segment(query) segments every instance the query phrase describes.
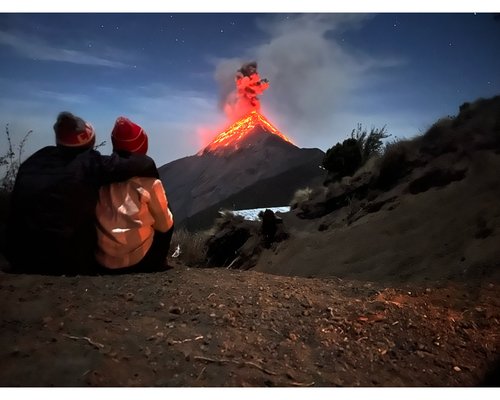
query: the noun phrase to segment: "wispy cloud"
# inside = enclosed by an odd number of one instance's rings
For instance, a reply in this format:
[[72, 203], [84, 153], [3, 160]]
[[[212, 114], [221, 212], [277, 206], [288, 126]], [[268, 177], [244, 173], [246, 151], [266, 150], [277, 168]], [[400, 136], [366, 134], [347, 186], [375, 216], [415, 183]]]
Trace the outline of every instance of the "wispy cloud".
[[0, 45], [8, 46], [22, 56], [29, 58], [50, 61], [60, 62], [116, 68], [124, 68], [130, 66], [125, 63], [96, 55], [91, 54], [87, 51], [65, 48], [56, 47], [38, 38], [18, 34], [14, 34], [0, 30]]
[[77, 104], [83, 104], [88, 103], [93, 100], [87, 95], [76, 94], [62, 93], [53, 91], [45, 90], [40, 90], [33, 94], [39, 98], [57, 103], [72, 105]]
[[191, 89], [187, 90], [179, 89], [167, 84], [158, 82], [154, 82], [144, 85], [127, 87], [101, 86], [96, 89], [98, 93], [102, 93], [103, 96], [115, 98], [129, 111], [145, 115], [150, 119], [163, 119], [172, 117], [179, 121], [188, 120], [192, 121], [193, 115], [196, 115], [199, 119], [203, 119], [209, 116], [213, 116], [217, 113], [216, 106], [216, 94], [209, 95], [205, 92]]
[[[50, 85], [45, 82], [38, 80], [33, 80], [29, 82], [25, 81], [16, 81], [0, 78], [0, 85], [4, 90], [0, 92], [0, 104], [5, 103], [7, 104], [15, 102], [28, 105], [28, 104], [43, 106], [49, 105], [52, 107], [58, 107], [66, 105], [71, 106], [90, 103], [95, 100], [89, 95], [60, 90], [54, 90], [48, 89], [54, 85]], [[28, 107], [22, 107], [23, 110]]]

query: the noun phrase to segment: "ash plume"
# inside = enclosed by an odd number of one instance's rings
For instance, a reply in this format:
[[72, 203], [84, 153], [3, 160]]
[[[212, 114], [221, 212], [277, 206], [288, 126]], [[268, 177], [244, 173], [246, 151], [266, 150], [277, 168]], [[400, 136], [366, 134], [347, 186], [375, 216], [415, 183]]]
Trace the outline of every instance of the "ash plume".
[[[285, 132], [297, 141], [320, 147], [326, 137], [333, 142], [332, 133], [338, 134], [340, 138], [352, 129], [353, 113], [359, 113], [361, 107], [369, 101], [363, 94], [363, 89], [376, 79], [382, 69], [396, 67], [401, 64], [401, 60], [388, 57], [376, 59], [348, 48], [342, 41], [342, 35], [349, 30], [355, 30], [364, 24], [370, 16], [359, 14], [294, 14], [287, 16], [263, 16], [259, 21], [255, 35], [262, 38], [261, 44], [248, 49], [241, 55], [247, 59], [256, 59], [259, 63], [259, 72], [273, 83], [271, 88], [262, 99], [263, 113]], [[234, 91], [234, 72], [242, 62], [242, 58], [220, 59], [216, 66], [216, 76], [221, 92], [220, 105], [222, 109], [229, 102], [234, 101]]]
[[[266, 78], [261, 78], [257, 70], [257, 61], [251, 61], [242, 64], [240, 68], [233, 74], [233, 82], [231, 86], [226, 83], [225, 89], [221, 89], [222, 98], [220, 104], [229, 121], [235, 121], [248, 114], [253, 111], [260, 112], [260, 101], [259, 97], [269, 86], [269, 82]], [[230, 80], [226, 79], [223, 81], [227, 82]]]

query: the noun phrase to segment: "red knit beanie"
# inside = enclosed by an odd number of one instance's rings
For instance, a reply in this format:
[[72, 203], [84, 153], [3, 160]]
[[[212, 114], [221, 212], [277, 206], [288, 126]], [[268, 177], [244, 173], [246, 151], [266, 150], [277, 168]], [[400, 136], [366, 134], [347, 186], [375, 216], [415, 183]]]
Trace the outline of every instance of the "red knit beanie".
[[119, 117], [116, 121], [111, 136], [114, 151], [115, 150], [119, 150], [142, 154], [146, 154], [148, 149], [148, 136], [141, 127], [124, 117]]
[[85, 148], [94, 146], [95, 140], [95, 133], [93, 127], [82, 119], [69, 112], [61, 112], [58, 116], [57, 120], [53, 127], [56, 135], [56, 144], [62, 146], [75, 148], [80, 147]]

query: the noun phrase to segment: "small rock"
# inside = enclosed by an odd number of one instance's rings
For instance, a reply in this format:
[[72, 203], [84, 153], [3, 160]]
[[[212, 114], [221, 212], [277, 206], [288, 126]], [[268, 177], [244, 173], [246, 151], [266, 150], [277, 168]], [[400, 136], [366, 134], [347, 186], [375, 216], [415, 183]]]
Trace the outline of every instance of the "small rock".
[[134, 294], [130, 292], [129, 292], [125, 294], [124, 297], [126, 300], [127, 301], [132, 301], [134, 298]]
[[461, 371], [461, 368], [457, 366], [454, 366], [453, 369], [454, 371], [459, 372]]
[[180, 315], [182, 312], [180, 308], [176, 306], [171, 306], [169, 309], [169, 313], [176, 314], [176, 315]]

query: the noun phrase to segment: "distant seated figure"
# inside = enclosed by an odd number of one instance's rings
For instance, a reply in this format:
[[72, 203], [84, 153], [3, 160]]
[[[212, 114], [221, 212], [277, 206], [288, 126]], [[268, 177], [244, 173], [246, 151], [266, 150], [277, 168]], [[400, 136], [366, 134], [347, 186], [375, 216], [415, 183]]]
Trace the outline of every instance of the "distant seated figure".
[[[169, 207], [168, 202], [162, 182], [156, 178], [134, 177], [125, 182], [115, 183], [101, 187], [99, 194], [99, 201], [96, 208], [98, 248], [96, 254], [96, 259], [104, 268], [118, 272], [143, 272], [167, 269], [166, 259], [174, 229], [174, 219]], [[141, 127], [125, 117], [119, 117], [116, 121], [111, 136], [114, 154], [123, 157], [127, 157], [131, 154], [141, 154], [145, 155], [148, 149], [148, 136]]]
[[263, 242], [265, 248], [269, 248], [273, 242], [284, 240], [287, 236], [283, 229], [283, 220], [279, 217], [277, 217], [273, 211], [267, 208], [264, 212], [260, 211], [259, 216], [262, 220], [261, 230]]
[[23, 272], [73, 275], [83, 273], [94, 273], [97, 269], [94, 255], [97, 242], [95, 228], [95, 210], [101, 185], [128, 179], [134, 176], [158, 177], [158, 172], [152, 159], [143, 155], [126, 158], [115, 156], [103, 156], [93, 149], [95, 141], [95, 133], [93, 127], [87, 122], [69, 112], [60, 112], [54, 125], [56, 146], [47, 146], [37, 151], [22, 163], [19, 169], [12, 194], [10, 211], [6, 232], [7, 239], [6, 256], [12, 267], [13, 272]]

